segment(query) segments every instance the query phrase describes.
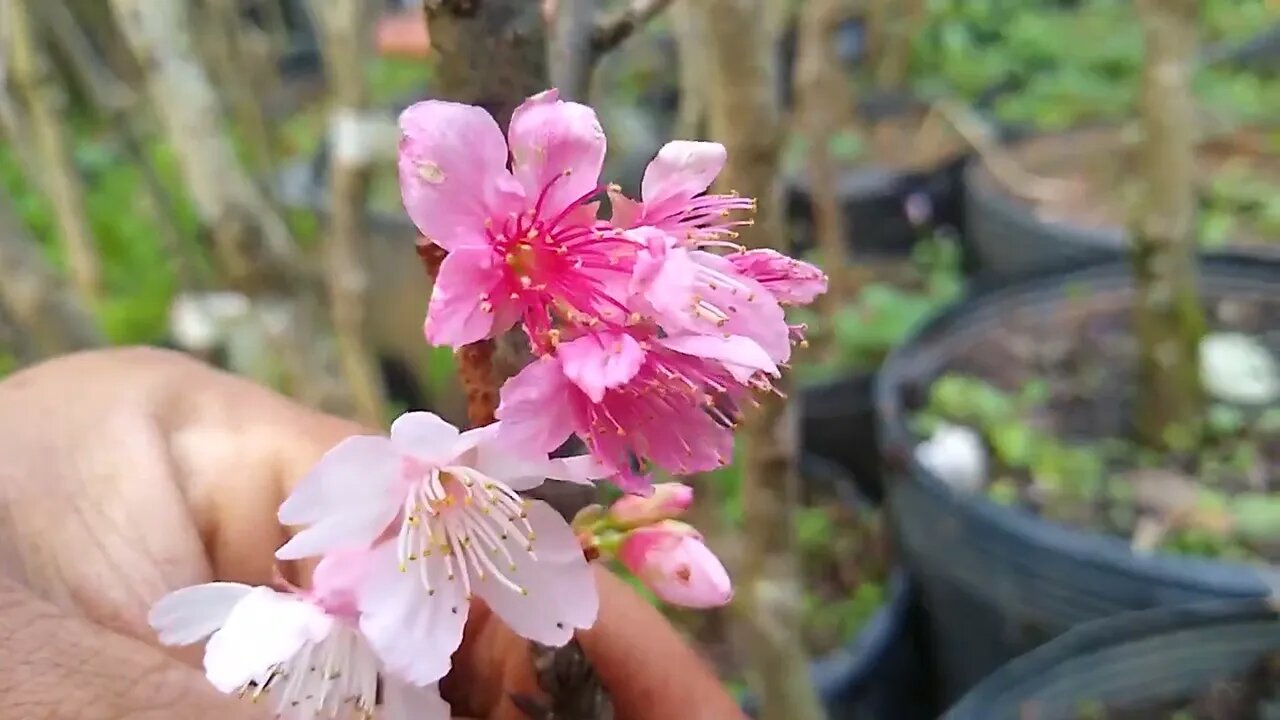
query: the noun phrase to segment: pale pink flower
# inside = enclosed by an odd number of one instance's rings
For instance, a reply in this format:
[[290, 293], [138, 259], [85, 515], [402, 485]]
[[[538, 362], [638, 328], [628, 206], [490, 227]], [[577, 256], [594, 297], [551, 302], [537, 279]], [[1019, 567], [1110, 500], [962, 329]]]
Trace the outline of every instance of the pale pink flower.
[[707, 608], [723, 606], [731, 600], [733, 593], [731, 581], [722, 563], [705, 544], [701, 535], [691, 526], [675, 520], [667, 520], [660, 523], [630, 531], [619, 546], [617, 557], [627, 568], [663, 601], [675, 605], [693, 608]]
[[311, 591], [280, 592], [271, 588], [221, 582], [186, 587], [163, 597], [150, 610], [149, 621], [164, 645], [188, 645], [209, 638], [203, 662], [208, 680], [221, 692], [247, 695], [272, 707], [276, 716], [290, 720], [350, 720], [374, 718], [389, 720], [448, 720], [451, 712], [435, 686], [414, 687], [389, 674], [358, 627], [358, 617], [349, 583], [360, 578], [366, 558], [342, 555], [323, 559], [316, 569]]
[[633, 244], [596, 219], [596, 205], [589, 201], [604, 190], [598, 183], [607, 141], [593, 110], [585, 105], [560, 101], [554, 89], [527, 99], [513, 114], [506, 141], [494, 119], [480, 107], [433, 100], [417, 103], [401, 114], [400, 183], [405, 208], [423, 235], [449, 252], [440, 269], [429, 306], [425, 333], [432, 344], [458, 346], [497, 335], [521, 319], [534, 343], [543, 346], [556, 318], [577, 321], [577, 316], [626, 318], [627, 313], [609, 289], [625, 286]]
[[821, 269], [809, 263], [792, 258], [770, 249], [756, 249], [739, 253], [731, 253], [724, 258], [744, 276], [753, 280], [775, 297], [779, 303], [805, 305], [827, 291], [828, 279]]
[[500, 423], [462, 433], [432, 413], [411, 412], [395, 420], [389, 437], [352, 436], [329, 451], [282, 505], [278, 515], [283, 524], [308, 526], [276, 552], [280, 559], [291, 559], [374, 545], [368, 573], [359, 587], [360, 628], [389, 668], [414, 684], [425, 685], [445, 675], [459, 643], [472, 595], [479, 595], [516, 633], [544, 644], [563, 645], [575, 629], [592, 626], [599, 606], [594, 580], [575, 536], [565, 521], [544, 502], [520, 498], [517, 491], [531, 488], [550, 478], [584, 483], [607, 472], [588, 456], [549, 460], [546, 452], [521, 455], [497, 443]]
[[692, 505], [694, 494], [693, 488], [685, 484], [674, 482], [653, 484], [653, 494], [647, 497], [635, 495], [625, 495], [614, 502], [608, 510], [607, 517], [613, 524], [623, 527], [636, 527], [653, 524], [663, 520], [678, 518]]
[[650, 226], [674, 235], [691, 246], [710, 245], [732, 245], [723, 239], [737, 236], [731, 228], [753, 221], [732, 219], [733, 211], [754, 210], [755, 200], [734, 195], [706, 194], [708, 189], [725, 165], [727, 154], [723, 145], [709, 142], [673, 141], [663, 146], [647, 167], [642, 180], [640, 201], [629, 200], [614, 188], [610, 193], [614, 224], [622, 228]]
[[777, 373], [777, 367], [756, 343], [737, 336], [638, 336], [640, 327], [627, 332], [614, 330], [591, 334], [560, 344], [555, 353], [531, 363], [502, 387], [498, 417], [502, 419], [502, 437], [514, 447], [543, 452], [558, 446], [574, 432], [582, 438], [593, 455], [617, 473], [612, 480], [627, 492], [647, 492], [646, 464], [652, 463], [677, 473], [708, 471], [727, 463], [733, 450], [732, 428], [755, 378]]
[[750, 339], [760, 346], [775, 363], [785, 363], [791, 354], [791, 340], [784, 312], [775, 296], [756, 281], [744, 275], [725, 257], [700, 250], [692, 250], [678, 244], [672, 235], [644, 226], [628, 233], [646, 246], [639, 253], [630, 288], [634, 295], [633, 304], [645, 314], [654, 317], [668, 334], [732, 335]]

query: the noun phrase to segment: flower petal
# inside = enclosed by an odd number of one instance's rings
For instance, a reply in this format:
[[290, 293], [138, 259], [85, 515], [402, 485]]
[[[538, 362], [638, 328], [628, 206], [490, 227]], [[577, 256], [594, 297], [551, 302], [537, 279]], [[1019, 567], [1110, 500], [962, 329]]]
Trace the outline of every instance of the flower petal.
[[166, 645], [186, 645], [200, 641], [222, 627], [233, 607], [252, 590], [252, 586], [227, 582], [214, 582], [182, 588], [163, 597], [153, 605], [148, 615], [148, 622], [157, 633], [159, 641]]
[[382, 680], [383, 703], [380, 713], [376, 716], [384, 720], [448, 720], [452, 717], [449, 703], [442, 698], [437, 683], [421, 687], [408, 684], [390, 676], [384, 676]]
[[475, 106], [429, 99], [410, 106], [400, 116], [399, 180], [405, 209], [423, 235], [433, 242], [450, 251], [468, 245], [485, 244], [484, 222], [492, 213], [495, 195], [511, 179], [507, 170], [507, 147], [497, 123], [484, 109]]
[[559, 646], [567, 644], [575, 629], [585, 629], [593, 626], [598, 613], [599, 601], [593, 573], [578, 549], [576, 556], [560, 562], [540, 557], [536, 561], [513, 540], [511, 550], [517, 566], [511, 576], [527, 593], [522, 594], [492, 580], [481, 581], [474, 586], [488, 606], [515, 632], [523, 637], [546, 645]]
[[734, 335], [726, 337], [720, 336], [688, 334], [663, 338], [659, 342], [666, 347], [684, 354], [720, 361], [738, 381], [745, 384], [757, 372], [763, 372], [775, 376], [779, 374], [778, 368], [761, 346], [750, 338]]
[[828, 279], [821, 269], [809, 263], [794, 259], [770, 249], [755, 249], [750, 251], [728, 255], [726, 260], [741, 273], [759, 283], [781, 303], [808, 304], [827, 291]]
[[314, 523], [334, 515], [345, 513], [353, 506], [367, 506], [398, 502], [400, 499], [389, 493], [399, 475], [399, 457], [391, 442], [383, 436], [354, 436], [345, 439], [324, 454], [312, 469], [299, 483], [281, 505], [278, 512], [279, 521], [286, 525], [300, 525]]
[[494, 287], [501, 279], [501, 274], [493, 267], [493, 257], [489, 248], [466, 247], [454, 250], [447, 255], [442, 263], [432, 288], [424, 330], [427, 341], [438, 346], [447, 345], [456, 349], [506, 330], [515, 320], [517, 315], [508, 296], [494, 291]]
[[643, 363], [645, 354], [638, 341], [629, 334], [621, 332], [601, 332], [579, 338], [559, 345], [556, 350], [564, 375], [584, 392], [594, 402], [599, 403], [603, 398], [606, 390], [622, 386], [634, 377]]
[[424, 462], [442, 462], [453, 459], [456, 455], [455, 449], [461, 436], [459, 429], [432, 412], [414, 411], [402, 414], [392, 424], [390, 430], [391, 440], [398, 450]]
[[673, 201], [684, 202], [707, 190], [723, 168], [727, 158], [726, 148], [720, 143], [688, 141], [672, 141], [663, 146], [647, 167], [642, 180], [641, 197], [647, 208]]
[[534, 545], [535, 551], [540, 561], [553, 562], [564, 562], [582, 558], [583, 551], [577, 536], [567, 521], [553, 508], [546, 502], [539, 500], [531, 500], [527, 510], [529, 523], [533, 530], [536, 538]]
[[207, 677], [214, 686], [224, 693], [233, 692], [271, 668], [290, 659], [308, 642], [319, 642], [332, 630], [334, 621], [313, 604], [258, 586], [244, 596], [232, 609], [221, 629], [213, 634], [206, 648], [204, 663]]
[[[358, 599], [361, 612], [360, 628], [388, 669], [414, 685], [426, 685], [437, 681], [450, 671], [452, 653], [459, 647], [469, 607], [457, 580], [449, 581], [441, 552], [418, 560], [401, 573], [395, 542], [386, 542], [375, 550], [369, 574], [358, 592]], [[427, 576], [434, 594], [429, 594], [423, 584], [417, 563], [425, 563]]]
[[597, 187], [606, 151], [606, 138], [594, 110], [583, 104], [559, 101], [557, 90], [552, 89], [529, 98], [514, 111], [510, 124], [509, 138], [514, 174], [523, 187], [531, 203], [546, 191], [539, 208], [539, 216], [545, 218], [554, 217]]
[[496, 415], [502, 422], [499, 437], [517, 452], [550, 452], [561, 445], [574, 431], [574, 424], [571, 393], [578, 392], [565, 376], [559, 361], [550, 356], [531, 363], [504, 384], [500, 391], [501, 399]]

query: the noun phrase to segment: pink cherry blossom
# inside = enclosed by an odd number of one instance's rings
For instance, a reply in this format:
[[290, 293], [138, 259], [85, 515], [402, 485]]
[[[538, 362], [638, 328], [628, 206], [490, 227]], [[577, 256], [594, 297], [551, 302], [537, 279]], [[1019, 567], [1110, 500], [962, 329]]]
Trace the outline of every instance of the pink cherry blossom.
[[413, 684], [424, 685], [437, 680], [449, 671], [451, 654], [458, 648], [472, 595], [479, 595], [515, 632], [547, 645], [563, 645], [575, 629], [591, 627], [599, 607], [594, 580], [569, 524], [545, 503], [521, 498], [516, 491], [532, 488], [548, 478], [584, 483], [607, 472], [588, 456], [549, 460], [546, 452], [521, 455], [497, 443], [501, 423], [462, 433], [432, 413], [414, 412], [401, 416], [392, 424], [390, 437], [360, 436], [347, 439], [328, 452], [282, 505], [278, 514], [282, 524], [307, 526], [276, 552], [280, 559], [292, 559], [372, 546], [368, 572], [356, 591], [361, 630], [389, 668]]
[[529, 98], [513, 115], [506, 141], [493, 117], [479, 107], [433, 100], [417, 103], [401, 114], [400, 182], [405, 209], [426, 238], [449, 251], [436, 279], [425, 328], [430, 343], [455, 347], [499, 334], [521, 319], [535, 345], [543, 345], [556, 320], [624, 318], [628, 311], [610, 294], [610, 287], [625, 285], [634, 244], [596, 219], [596, 205], [589, 202], [605, 190], [598, 183], [607, 141], [593, 110], [585, 105], [560, 101], [554, 89]]
[[757, 344], [742, 337], [638, 335], [640, 327], [629, 331], [602, 331], [559, 344], [554, 354], [533, 362], [504, 385], [497, 413], [502, 422], [502, 437], [514, 447], [543, 452], [558, 446], [574, 432], [584, 439], [592, 454], [615, 471], [614, 482], [628, 492], [647, 492], [649, 485], [643, 466], [650, 462], [677, 473], [711, 470], [728, 462], [732, 449], [732, 431], [741, 403], [746, 402], [754, 379], [778, 372], [776, 366]]
[[706, 194], [708, 189], [725, 165], [727, 154], [723, 144], [707, 142], [674, 141], [666, 144], [647, 167], [642, 180], [641, 201], [630, 200], [612, 188], [610, 195], [614, 224], [624, 228], [651, 226], [676, 236], [682, 241], [696, 247], [706, 244], [727, 244], [724, 239], [735, 237], [733, 227], [751, 223], [751, 219], [731, 219], [734, 211], [755, 209], [755, 200], [734, 195]]
[[770, 249], [756, 249], [744, 252], [730, 254], [724, 257], [740, 273], [756, 282], [783, 304], [808, 304], [827, 291], [828, 277], [817, 267], [809, 263], [794, 259]]
[[164, 597], [153, 606], [148, 619], [164, 645], [187, 645], [209, 638], [203, 659], [207, 677], [218, 690], [268, 702], [278, 716], [287, 720], [350, 720], [374, 718], [389, 720], [449, 720], [449, 708], [434, 685], [414, 687], [389, 674], [358, 627], [350, 582], [358, 581], [366, 568], [364, 556], [345, 554], [321, 560], [313, 576], [314, 588], [309, 591], [280, 592], [271, 588], [221, 582], [186, 587]]
[[744, 275], [726, 258], [701, 250], [691, 250], [678, 245], [672, 236], [652, 228], [641, 228], [628, 233], [646, 244], [639, 254], [631, 285], [637, 305], [645, 314], [653, 316], [668, 334], [696, 334], [710, 336], [736, 335], [752, 340], [762, 348], [775, 363], [784, 363], [790, 358], [791, 342], [784, 311], [772, 294], [756, 281]]
[[693, 488], [682, 483], [669, 482], [654, 484], [652, 495], [645, 497], [634, 495], [625, 495], [614, 502], [609, 508], [607, 517], [615, 525], [622, 527], [636, 527], [653, 524], [663, 520], [679, 517], [692, 505], [694, 494]]
[[689, 525], [673, 520], [667, 520], [657, 524], [629, 531], [618, 550], [618, 559], [665, 603], [692, 608], [707, 608], [723, 606], [730, 601], [733, 593], [731, 581], [723, 565], [704, 543], [701, 535]]

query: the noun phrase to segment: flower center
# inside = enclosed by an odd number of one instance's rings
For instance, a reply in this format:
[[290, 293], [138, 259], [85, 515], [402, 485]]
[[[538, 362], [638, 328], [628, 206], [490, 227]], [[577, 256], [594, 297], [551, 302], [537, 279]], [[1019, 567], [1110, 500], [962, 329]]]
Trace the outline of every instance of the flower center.
[[434, 595], [440, 578], [429, 573], [428, 561], [443, 563], [444, 582], [462, 581], [465, 598], [472, 597], [472, 583], [494, 581], [520, 594], [527, 594], [527, 590], [513, 579], [522, 558], [537, 561], [534, 549], [535, 534], [528, 520], [528, 503], [506, 485], [468, 467], [450, 467], [431, 471], [411, 488], [406, 499], [398, 542], [398, 552], [403, 573], [416, 562], [421, 580], [429, 595]]

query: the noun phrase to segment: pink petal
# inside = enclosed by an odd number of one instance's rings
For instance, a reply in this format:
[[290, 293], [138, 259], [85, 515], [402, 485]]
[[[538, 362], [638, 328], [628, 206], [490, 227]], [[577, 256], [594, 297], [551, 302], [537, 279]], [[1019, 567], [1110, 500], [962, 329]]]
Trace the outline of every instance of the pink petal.
[[748, 338], [740, 336], [682, 335], [668, 337], [658, 341], [664, 346], [685, 354], [719, 361], [723, 363], [737, 381], [746, 384], [756, 372], [764, 372], [776, 377], [780, 374], [777, 366], [759, 344]]
[[[461, 591], [460, 582], [447, 580], [448, 573], [441, 552], [413, 561], [404, 573], [400, 571], [395, 541], [381, 544], [374, 552], [370, 572], [357, 594], [361, 613], [360, 628], [388, 669], [414, 685], [425, 685], [436, 682], [450, 670], [452, 653], [459, 647], [469, 606]], [[428, 579], [435, 594], [428, 594], [421, 580], [419, 563], [426, 563]]]
[[606, 151], [606, 138], [594, 111], [590, 107], [577, 103], [560, 101], [554, 88], [529, 98], [514, 111], [510, 124], [509, 137], [514, 175], [524, 188], [528, 202], [533, 203], [546, 190], [539, 212], [540, 217], [554, 217], [574, 202], [591, 193], [597, 186]]
[[399, 474], [400, 466], [399, 454], [387, 438], [380, 436], [354, 436], [345, 439], [326, 452], [283, 502], [278, 510], [278, 519], [284, 525], [300, 525], [313, 523], [347, 510], [353, 501], [359, 505], [379, 504], [400, 498], [383, 499], [380, 495], [389, 494]]
[[732, 583], [721, 562], [703, 542], [698, 534], [685, 524], [667, 520], [663, 524], [631, 531], [619, 551], [618, 559], [665, 602], [683, 607], [706, 608], [723, 606], [732, 598]]
[[585, 336], [559, 345], [556, 350], [565, 376], [576, 385], [594, 402], [601, 402], [606, 390], [622, 386], [634, 377], [644, 361], [644, 351], [637, 340], [628, 334], [620, 332], [603, 332]]
[[159, 641], [166, 645], [187, 645], [200, 641], [222, 627], [233, 607], [252, 590], [252, 586], [227, 582], [214, 582], [182, 588], [163, 597], [153, 605], [148, 615], [148, 622], [157, 633]]
[[718, 143], [687, 141], [673, 141], [664, 145], [647, 167], [643, 177], [641, 197], [646, 206], [656, 206], [671, 202], [684, 202], [707, 190], [723, 168], [728, 155], [723, 145]]
[[611, 208], [611, 224], [620, 229], [627, 229], [636, 227], [643, 215], [644, 208], [643, 204], [627, 197], [620, 192], [610, 189], [608, 194]]
[[368, 574], [373, 551], [366, 549], [330, 552], [323, 557], [316, 566], [312, 574], [311, 588], [306, 594], [330, 615], [354, 620], [358, 615], [356, 604], [356, 594]]
[[550, 356], [531, 363], [504, 384], [500, 391], [501, 399], [496, 415], [502, 422], [499, 435], [503, 442], [510, 444], [514, 452], [550, 452], [560, 446], [574, 431], [574, 422], [569, 394], [576, 391], [563, 373], [559, 361]]
[[233, 607], [221, 629], [213, 634], [207, 645], [204, 660], [206, 675], [215, 687], [225, 693], [234, 692], [254, 678], [262, 676], [268, 669], [293, 657], [307, 641], [318, 642], [324, 639], [332, 629], [334, 621], [314, 605], [264, 587], [254, 588]]
[[597, 618], [599, 601], [593, 573], [583, 557], [580, 545], [566, 522], [545, 503], [535, 501], [529, 509], [529, 519], [537, 538], [534, 548], [537, 559], [531, 557], [515, 537], [508, 540], [510, 551], [518, 568], [510, 575], [528, 594], [521, 594], [491, 579], [478, 582], [473, 586], [493, 611], [518, 635], [543, 644], [557, 646], [566, 644], [575, 630], [590, 628]]
[[452, 717], [450, 705], [441, 697], [437, 683], [421, 687], [405, 683], [392, 676], [383, 676], [382, 695], [383, 703], [377, 716], [381, 720], [450, 720]]
[[511, 191], [512, 180], [507, 170], [507, 148], [500, 129], [492, 117], [482, 108], [458, 103], [431, 100], [413, 104], [400, 115], [399, 177], [404, 206], [421, 233], [431, 241], [449, 250], [468, 245], [485, 244], [484, 221], [494, 213], [502, 193]]
[[811, 303], [817, 296], [826, 292], [828, 284], [827, 276], [817, 267], [809, 263], [794, 259], [770, 249], [757, 249], [728, 255], [726, 260], [744, 275], [758, 282], [782, 303], [801, 304]]
[[451, 460], [458, 454], [456, 450], [462, 435], [456, 427], [433, 413], [421, 411], [403, 413], [392, 424], [390, 430], [391, 440], [398, 450], [424, 462], [435, 463]]
[[446, 345], [457, 349], [463, 346], [505, 331], [515, 320], [518, 312], [509, 297], [494, 290], [503, 276], [493, 264], [494, 258], [489, 248], [467, 248], [456, 249], [449, 253], [442, 263], [432, 289], [424, 331], [427, 340], [434, 345]]
[[[723, 257], [703, 251], [692, 251], [687, 254], [693, 262], [718, 276], [716, 280], [705, 281], [694, 290], [702, 294], [707, 301], [728, 311], [729, 320], [717, 328], [720, 332], [748, 337], [760, 345], [775, 363], [785, 363], [791, 355], [790, 330], [783, 310], [774, 296], [753, 280], [742, 275]], [[702, 328], [708, 327], [704, 321]]]

